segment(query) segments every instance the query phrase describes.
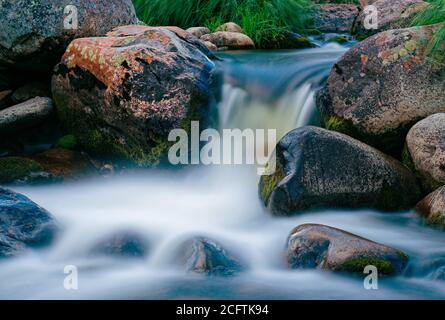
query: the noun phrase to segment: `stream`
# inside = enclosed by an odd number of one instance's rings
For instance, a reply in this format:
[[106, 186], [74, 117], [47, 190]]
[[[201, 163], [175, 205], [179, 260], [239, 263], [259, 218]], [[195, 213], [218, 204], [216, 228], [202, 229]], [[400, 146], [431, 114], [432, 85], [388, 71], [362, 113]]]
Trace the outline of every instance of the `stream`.
[[[32, 187], [13, 187], [15, 191], [21, 192], [53, 214], [63, 229], [53, 245], [41, 251], [30, 251], [19, 257], [0, 262], [0, 299], [248, 299], [445, 299], [445, 238], [443, 232], [424, 226], [414, 212], [390, 214], [372, 211], [326, 210], [284, 218], [273, 217], [264, 208], [258, 197], [258, 177], [253, 166], [202, 166], [189, 166], [182, 170], [145, 170], [104, 178], [92, 178], [73, 183]], [[249, 128], [276, 129], [278, 139], [293, 128], [317, 123], [318, 119], [313, 96], [328, 75], [333, 64], [345, 52], [346, 47], [335, 44], [328, 44], [318, 48], [299, 50], [223, 52], [218, 54], [222, 60], [219, 64], [224, 73], [223, 95], [219, 107], [221, 128]], [[304, 223], [320, 223], [346, 230], [372, 240], [401, 249], [409, 254], [410, 261], [405, 273], [396, 277], [379, 279], [379, 290], [366, 290], [363, 285], [364, 277], [339, 274], [318, 270], [290, 270], [286, 268], [283, 255], [287, 236], [293, 228]], [[232, 277], [208, 277], [188, 273], [177, 268], [172, 262], [174, 252], [183, 241], [194, 236], [203, 236], [216, 240], [248, 266], [246, 270]], [[99, 240], [123, 230], [135, 231], [147, 237], [148, 255], [140, 259], [115, 258], [92, 254], [92, 249]], [[78, 267], [78, 290], [64, 289], [64, 268], [67, 264]]]

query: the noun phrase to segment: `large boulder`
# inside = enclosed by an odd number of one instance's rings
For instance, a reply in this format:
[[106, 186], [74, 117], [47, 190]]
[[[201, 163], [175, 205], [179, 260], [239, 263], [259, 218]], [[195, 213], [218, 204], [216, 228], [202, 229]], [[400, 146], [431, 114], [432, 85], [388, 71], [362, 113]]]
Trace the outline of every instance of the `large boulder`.
[[346, 272], [363, 274], [365, 267], [370, 266], [375, 266], [380, 275], [392, 275], [402, 272], [405, 268], [408, 260], [408, 256], [404, 252], [369, 240], [339, 229], [323, 225], [311, 224], [305, 224], [297, 227], [292, 231], [287, 240], [287, 251], [286, 258], [289, 267], [295, 269], [316, 268], [340, 272]]
[[420, 120], [434, 113], [445, 111], [445, 80], [441, 75], [445, 70], [444, 65], [432, 63], [427, 54], [427, 46], [438, 26], [429, 26], [387, 31], [374, 36], [356, 45], [346, 52], [340, 60], [334, 65], [325, 88], [318, 93], [317, 104], [321, 113], [324, 126], [329, 129], [339, 131], [347, 134], [394, 155], [399, 155], [404, 144], [405, 137], [410, 127]]
[[318, 7], [316, 9], [314, 20], [314, 25], [316, 29], [322, 32], [349, 33], [352, 31], [353, 25], [355, 20], [359, 14], [359, 6], [352, 4], [326, 4]]
[[212, 43], [219, 48], [225, 48], [231, 50], [237, 50], [254, 49], [255, 47], [253, 40], [246, 35], [242, 33], [236, 32], [227, 32], [219, 31], [214, 33], [203, 35], [200, 39], [205, 42], [207, 41]]
[[168, 136], [171, 130], [181, 128], [189, 130], [191, 121], [199, 121], [202, 129], [211, 119], [214, 96], [210, 86], [215, 65], [208, 57], [211, 53], [198, 39], [182, 29], [171, 27], [148, 27], [135, 25], [117, 28], [104, 37], [76, 39], [69, 46], [54, 74], [52, 84], [53, 96], [61, 122], [76, 137], [79, 144], [93, 155], [112, 160], [134, 163], [142, 166], [155, 165], [164, 160], [169, 147]]
[[21, 103], [10, 107], [0, 111], [0, 133], [14, 132], [34, 126], [40, 123], [49, 117], [53, 109], [53, 103], [51, 99], [46, 97], [36, 97]]
[[406, 140], [406, 149], [404, 153], [404, 161], [416, 171], [426, 192], [430, 192], [445, 184], [445, 113], [439, 113], [430, 116], [414, 125], [408, 133]]
[[0, 258], [16, 256], [28, 248], [38, 248], [50, 244], [56, 234], [57, 224], [49, 213], [26, 197], [18, 193], [0, 187]]
[[445, 229], [445, 186], [442, 186], [427, 196], [421, 201], [417, 204], [416, 209], [418, 213], [422, 216], [427, 224], [440, 228]]
[[275, 168], [272, 174], [262, 176], [259, 186], [260, 197], [271, 212], [276, 215], [291, 215], [307, 209], [326, 208], [373, 208], [386, 211], [395, 211], [410, 208], [420, 199], [421, 195], [415, 177], [406, 167], [396, 160], [369, 146], [346, 135], [316, 127], [309, 126], [293, 130], [284, 137], [277, 145], [274, 153], [268, 165], [269, 173]]
[[364, 38], [386, 30], [409, 27], [411, 22], [412, 17], [427, 7], [428, 3], [421, 0], [377, 0], [375, 1], [369, 1], [368, 5], [374, 6], [377, 11], [377, 28], [366, 28], [365, 22], [369, 13], [365, 10], [362, 10], [355, 21], [353, 28], [353, 33], [360, 38]]
[[213, 276], [230, 276], [238, 272], [242, 271], [243, 267], [240, 261], [220, 246], [219, 244], [212, 240], [201, 237], [195, 237], [183, 243], [178, 251], [178, 260], [183, 267], [188, 271]]
[[[122, 25], [134, 24], [138, 22], [131, 0], [41, 0], [37, 1], [23, 0], [6, 0], [0, 2], [0, 65], [11, 67], [18, 67], [28, 70], [49, 71], [60, 59], [67, 45], [75, 38], [97, 36], [104, 35], [115, 27]], [[77, 10], [77, 29], [71, 29], [73, 13], [72, 7], [66, 6], [74, 6]]]

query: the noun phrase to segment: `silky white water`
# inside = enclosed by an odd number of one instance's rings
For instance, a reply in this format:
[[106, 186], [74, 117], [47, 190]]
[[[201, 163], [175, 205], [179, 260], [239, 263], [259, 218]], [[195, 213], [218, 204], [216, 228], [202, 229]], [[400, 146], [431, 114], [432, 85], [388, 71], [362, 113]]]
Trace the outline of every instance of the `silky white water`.
[[[15, 188], [52, 213], [62, 227], [62, 232], [51, 247], [38, 251], [30, 251], [19, 257], [0, 262], [0, 299], [157, 299], [192, 298], [249, 299], [398, 299], [445, 298], [445, 281], [434, 280], [440, 267], [445, 265], [445, 233], [424, 226], [414, 213], [386, 214], [370, 211], [326, 210], [285, 218], [272, 217], [263, 207], [258, 196], [256, 168], [249, 166], [191, 166], [182, 170], [143, 170], [106, 178], [93, 178], [70, 184]], [[279, 138], [294, 127], [317, 122], [314, 104], [314, 92], [329, 72], [332, 65], [345, 49], [335, 44], [323, 48], [293, 51], [225, 53], [221, 63], [225, 76], [223, 96], [219, 106], [221, 128], [276, 128]], [[320, 223], [340, 228], [406, 251], [411, 257], [406, 273], [394, 278], [380, 279], [378, 290], [365, 290], [362, 277], [352, 277], [319, 270], [287, 270], [283, 256], [287, 236], [292, 229], [302, 223]], [[208, 237], [217, 241], [246, 265], [246, 270], [233, 277], [209, 277], [187, 273], [173, 264], [175, 251], [183, 241], [197, 235]], [[92, 250], [99, 240], [127, 229], [147, 237], [148, 255], [141, 259], [130, 259], [107, 257], [92, 254]], [[64, 268], [67, 264], [78, 267], [78, 290], [64, 289]]]

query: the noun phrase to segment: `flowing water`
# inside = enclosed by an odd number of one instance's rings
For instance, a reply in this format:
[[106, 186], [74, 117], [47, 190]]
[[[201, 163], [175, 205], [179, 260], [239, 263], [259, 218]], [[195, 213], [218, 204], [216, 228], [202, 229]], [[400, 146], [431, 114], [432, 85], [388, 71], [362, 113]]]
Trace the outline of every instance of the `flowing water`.
[[[257, 195], [258, 177], [254, 168], [247, 166], [192, 166], [180, 171], [147, 170], [108, 178], [96, 178], [70, 184], [15, 188], [51, 212], [64, 229], [52, 246], [42, 251], [31, 251], [20, 257], [0, 262], [0, 298], [51, 299], [159, 299], [182, 298], [256, 299], [397, 299], [445, 298], [445, 282], [433, 278], [445, 277], [445, 237], [443, 233], [422, 225], [414, 213], [386, 214], [370, 211], [325, 210], [286, 218], [272, 217], [263, 207]], [[314, 102], [314, 92], [322, 84], [334, 62], [346, 49], [336, 45], [327, 45], [317, 49], [265, 52], [256, 51], [221, 54], [225, 80], [220, 108], [221, 128], [276, 128], [280, 137], [295, 127], [318, 122]], [[363, 277], [346, 276], [319, 270], [287, 270], [284, 263], [283, 252], [287, 236], [292, 229], [301, 223], [321, 223], [347, 230], [373, 240], [405, 250], [411, 256], [410, 265], [404, 274], [394, 278], [379, 279], [379, 290], [364, 290]], [[248, 269], [233, 277], [208, 277], [185, 273], [172, 263], [175, 251], [184, 240], [197, 235], [206, 236], [217, 241], [242, 260]], [[91, 253], [98, 240], [123, 230], [137, 232], [147, 237], [149, 254], [143, 259], [111, 258]], [[78, 290], [66, 290], [63, 285], [65, 265], [75, 265], [78, 269]]]

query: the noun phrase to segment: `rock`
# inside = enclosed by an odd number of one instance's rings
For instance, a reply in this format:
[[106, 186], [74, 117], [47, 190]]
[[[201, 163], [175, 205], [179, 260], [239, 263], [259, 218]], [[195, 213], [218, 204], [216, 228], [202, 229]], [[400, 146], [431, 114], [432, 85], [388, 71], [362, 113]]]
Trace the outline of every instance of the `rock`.
[[218, 47], [212, 43], [208, 41], [203, 41], [203, 44], [210, 50], [214, 51], [218, 50]]
[[237, 24], [232, 22], [228, 22], [221, 25], [216, 29], [217, 32], [221, 31], [223, 32], [227, 32], [242, 33], [242, 28], [238, 25]]
[[432, 114], [445, 111], [445, 80], [440, 74], [445, 71], [445, 66], [431, 63], [426, 53], [427, 44], [438, 26], [426, 26], [405, 29], [386, 31], [367, 39], [348, 50], [333, 67], [326, 86], [317, 96], [317, 105], [322, 116], [323, 125], [327, 128], [345, 133], [393, 155], [400, 156], [406, 135], [411, 126], [420, 120]]
[[252, 40], [246, 35], [241, 33], [233, 32], [224, 32], [220, 31], [213, 33], [204, 35], [200, 39], [205, 42], [208, 41], [212, 43], [218, 47], [226, 47], [231, 50], [235, 50], [254, 49], [255, 46]]
[[[50, 71], [60, 58], [69, 42], [76, 38], [105, 35], [109, 31], [115, 27], [123, 25], [134, 24], [138, 22], [131, 0], [41, 0], [37, 1], [21, 0], [8, 0], [0, 2], [0, 29], [2, 33], [0, 40], [0, 65], [11, 67], [18, 67], [29, 71]], [[70, 24], [75, 14], [71, 7], [65, 8], [69, 5], [76, 6], [78, 22], [76, 30], [74, 25]]]
[[417, 185], [415, 176], [404, 166], [396, 160], [367, 145], [348, 136], [321, 128], [308, 126], [291, 131], [277, 144], [274, 154], [276, 158], [272, 157], [268, 165], [271, 171], [275, 162], [276, 170], [270, 175], [265, 175], [261, 177], [259, 188], [260, 197], [271, 212], [276, 215], [292, 215], [304, 210], [322, 208], [372, 208], [385, 211], [396, 211], [411, 208], [421, 197], [420, 191]]
[[414, 125], [409, 132], [406, 138], [406, 149], [404, 155], [404, 160], [406, 164], [414, 169], [418, 175], [426, 192], [430, 192], [445, 184], [445, 113], [439, 113], [430, 116]]
[[122, 257], [131, 258], [138, 258], [146, 256], [147, 252], [147, 241], [142, 237], [138, 234], [131, 231], [123, 231], [125, 232], [120, 232], [99, 242], [93, 250], [93, 254], [102, 254], [110, 256]]
[[55, 148], [33, 156], [29, 156], [28, 158], [38, 163], [45, 173], [46, 172], [57, 181], [65, 181], [78, 180], [94, 174], [98, 174], [98, 169], [87, 155], [83, 153], [71, 150], [60, 148]]
[[115, 29], [105, 37], [76, 39], [70, 44], [61, 62], [56, 68], [53, 78], [52, 87], [53, 95], [59, 117], [66, 129], [76, 136], [78, 144], [92, 155], [109, 160], [147, 166], [160, 164], [166, 158], [166, 154], [171, 144], [167, 139], [171, 129], [190, 128], [190, 121], [200, 121], [200, 127], [205, 128], [212, 119], [214, 96], [211, 86], [215, 64], [207, 57], [212, 54], [199, 40], [182, 29], [171, 27], [128, 26]]
[[50, 180], [51, 178], [48, 173], [45, 172], [40, 164], [34, 160], [23, 157], [4, 157], [0, 159], [0, 184], [14, 184], [37, 183], [46, 182]]
[[377, 268], [379, 275], [392, 275], [403, 272], [407, 264], [408, 257], [404, 252], [372, 241], [347, 232], [339, 229], [323, 225], [311, 224], [305, 224], [297, 227], [292, 231], [287, 241], [287, 251], [286, 258], [289, 267], [295, 269], [317, 268], [339, 272], [346, 272], [362, 274], [366, 266], [371, 265]]
[[13, 92], [12, 90], [5, 90], [0, 92], [0, 110], [4, 109], [4, 108], [8, 107], [12, 104], [11, 97], [11, 96]]
[[241, 263], [235, 258], [228, 253], [217, 243], [209, 239], [197, 237], [185, 242], [178, 251], [181, 265], [185, 267], [187, 271], [214, 276], [229, 276], [241, 271], [243, 269]]
[[51, 99], [49, 98], [36, 97], [20, 104], [8, 108], [0, 111], [0, 133], [9, 132], [14, 132], [34, 126], [45, 120], [51, 113], [53, 109], [53, 104]]
[[351, 33], [355, 20], [359, 14], [359, 10], [358, 6], [351, 4], [327, 4], [317, 7], [315, 15], [314, 24], [315, 28], [322, 32]]
[[208, 34], [212, 33], [211, 32], [207, 27], [193, 27], [186, 30], [186, 31], [190, 33], [196, 37], [196, 38], [200, 39], [203, 35]]
[[307, 38], [297, 33], [288, 31], [284, 31], [273, 35], [270, 39], [263, 41], [261, 49], [298, 49], [314, 47], [315, 45]]
[[0, 187], [0, 258], [16, 256], [28, 248], [38, 248], [50, 244], [55, 236], [57, 228], [57, 224], [49, 213], [26, 197], [22, 195]]
[[14, 91], [14, 92], [11, 98], [12, 98], [13, 102], [18, 103], [23, 102], [36, 97], [51, 97], [51, 92], [50, 88], [47, 84], [40, 82], [32, 82], [21, 87]]
[[349, 37], [345, 35], [333, 34], [328, 34], [324, 37], [324, 41], [328, 42], [332, 42], [342, 44], [346, 43], [351, 40], [350, 39]]
[[445, 186], [443, 186], [431, 193], [418, 203], [416, 207], [417, 212], [422, 216], [427, 224], [440, 228], [445, 229]]
[[411, 19], [419, 12], [423, 10], [428, 6], [427, 2], [420, 0], [378, 0], [368, 4], [375, 6], [378, 13], [377, 20], [377, 29], [366, 29], [364, 23], [367, 13], [365, 10], [361, 11], [354, 23], [353, 32], [357, 37], [362, 39], [383, 31], [394, 29], [409, 27], [411, 23]]

